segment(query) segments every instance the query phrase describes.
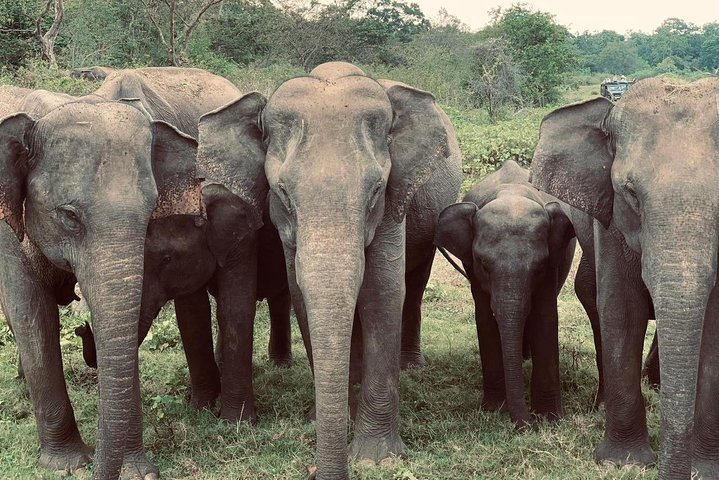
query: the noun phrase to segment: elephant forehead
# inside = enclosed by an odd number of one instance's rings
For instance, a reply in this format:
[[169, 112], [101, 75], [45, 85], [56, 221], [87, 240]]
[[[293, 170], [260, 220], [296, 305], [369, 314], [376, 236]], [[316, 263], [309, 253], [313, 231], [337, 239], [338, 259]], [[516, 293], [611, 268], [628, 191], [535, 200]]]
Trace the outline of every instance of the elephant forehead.
[[347, 116], [361, 115], [372, 112], [384, 112], [387, 116], [391, 115], [391, 105], [387, 96], [381, 86], [375, 81], [369, 78], [361, 76], [349, 76], [330, 81], [307, 77], [296, 78], [286, 82], [278, 88], [269, 101], [267, 109], [270, 116], [274, 113], [292, 113], [304, 118], [315, 115], [326, 115], [336, 113]]
[[478, 230], [491, 231], [509, 234], [527, 234], [541, 230], [548, 225], [549, 219], [543, 207], [535, 201], [518, 195], [507, 194], [499, 196], [485, 205], [478, 213]]

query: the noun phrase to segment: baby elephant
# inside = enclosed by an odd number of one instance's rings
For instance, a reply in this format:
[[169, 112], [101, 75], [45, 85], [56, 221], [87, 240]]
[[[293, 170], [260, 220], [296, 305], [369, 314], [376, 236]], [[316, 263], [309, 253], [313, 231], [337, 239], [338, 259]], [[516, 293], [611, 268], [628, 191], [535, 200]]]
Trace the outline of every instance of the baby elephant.
[[557, 296], [569, 272], [575, 248], [574, 231], [568, 216], [568, 207], [529, 184], [529, 173], [514, 162], [510, 160], [498, 171], [488, 176], [469, 191], [461, 202], [448, 206], [440, 214], [435, 243], [460, 259], [471, 283], [484, 381], [482, 408], [489, 410], [507, 409], [517, 428], [521, 430], [529, 425], [530, 413], [525, 402], [523, 371], [523, 343], [529, 346], [532, 358], [531, 403], [532, 411], [553, 420], [562, 416], [560, 389]]
[[[150, 221], [145, 242], [145, 258], [143, 288], [138, 337], [141, 344], [162, 307], [170, 300], [174, 300], [176, 317], [189, 369], [191, 384], [191, 404], [197, 408], [212, 407], [221, 391], [221, 350], [216, 362], [212, 339], [211, 313], [208, 291], [220, 301], [233, 302], [234, 298], [219, 298], [217, 290], [218, 278], [243, 259], [239, 255], [257, 255], [257, 275], [256, 290], [248, 288], [246, 282], [232, 283], [232, 297], [251, 296], [259, 300], [267, 298], [270, 314], [270, 358], [277, 366], [289, 366], [292, 362], [290, 331], [290, 297], [283, 252], [278, 234], [267, 217], [257, 232], [257, 249], [247, 252], [237, 246], [253, 228], [247, 224], [246, 202], [228, 196], [223, 186], [210, 185], [203, 188], [203, 198], [207, 211], [207, 220], [198, 216], [176, 215]], [[82, 338], [84, 359], [89, 366], [94, 367], [94, 340], [89, 324], [76, 328], [76, 334]], [[249, 362], [230, 365], [227, 372], [222, 374], [223, 382], [227, 375], [241, 375], [248, 385], [247, 395], [251, 396], [252, 366]], [[242, 346], [251, 356], [252, 344]]]

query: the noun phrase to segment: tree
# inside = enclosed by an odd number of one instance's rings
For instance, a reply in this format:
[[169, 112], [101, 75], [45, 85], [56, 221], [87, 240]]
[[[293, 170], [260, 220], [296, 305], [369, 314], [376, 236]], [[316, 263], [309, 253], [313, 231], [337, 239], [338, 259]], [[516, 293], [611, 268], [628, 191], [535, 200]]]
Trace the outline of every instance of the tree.
[[[64, 7], [63, 0], [47, 0], [44, 10], [35, 18], [35, 38], [39, 41], [41, 46], [42, 58], [47, 62], [49, 67], [53, 68], [57, 68], [57, 61], [54, 50], [54, 45], [60, 30], [64, 15]], [[49, 29], [44, 33], [42, 33], [42, 25], [43, 19], [51, 10], [53, 14], [53, 20]]]
[[34, 54], [34, 35], [35, 29], [34, 18], [38, 12], [36, 2], [20, 2], [16, 0], [0, 0], [0, 65], [16, 68], [24, 64], [27, 59]]
[[224, 0], [139, 0], [143, 4], [147, 17], [155, 27], [160, 39], [168, 54], [169, 63], [174, 66], [181, 66], [185, 59], [190, 40], [194, 31], [200, 24], [204, 15], [214, 6], [219, 4]]
[[522, 97], [531, 104], [542, 106], [557, 101], [560, 97], [559, 87], [563, 86], [565, 82], [564, 75], [577, 65], [576, 52], [570, 42], [570, 35], [566, 28], [556, 23], [552, 14], [543, 12], [531, 11], [519, 3], [506, 10], [499, 9], [492, 11], [493, 21], [488, 34], [498, 36], [506, 41], [514, 57], [519, 61], [524, 77], [522, 84]]
[[604, 49], [598, 54], [595, 63], [597, 71], [615, 74], [631, 74], [647, 65], [641, 58], [636, 47], [627, 41], [615, 41], [606, 45]]
[[490, 38], [473, 48], [470, 76], [466, 83], [466, 87], [470, 92], [475, 104], [486, 108], [491, 121], [495, 121], [501, 108], [515, 100], [520, 92], [521, 78], [519, 65], [512, 56], [508, 47], [503, 40], [496, 38]]
[[597, 33], [585, 32], [573, 38], [572, 42], [577, 51], [583, 66], [589, 68], [591, 72], [607, 71], [598, 65], [598, 58], [602, 51], [606, 49], [608, 45], [619, 42], [624, 42], [625, 37], [613, 31], [608, 30], [604, 30]]
[[701, 42], [698, 61], [699, 67], [705, 70], [716, 72], [719, 68], [719, 23], [712, 23], [708, 24], [705, 24], [702, 29]]
[[700, 40], [699, 29], [694, 25], [677, 18], [671, 18], [664, 21], [654, 32], [654, 41], [653, 56], [656, 64], [668, 57], [672, 57], [677, 65], [680, 69], [687, 69], [695, 66], [695, 59], [699, 56]]

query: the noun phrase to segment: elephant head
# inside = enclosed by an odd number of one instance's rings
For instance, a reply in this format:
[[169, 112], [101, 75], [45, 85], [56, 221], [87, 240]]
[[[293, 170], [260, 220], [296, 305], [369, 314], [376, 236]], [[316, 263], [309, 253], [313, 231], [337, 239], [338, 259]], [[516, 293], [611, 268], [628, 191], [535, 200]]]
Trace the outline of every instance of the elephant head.
[[312, 344], [316, 384], [318, 477], [337, 478], [346, 473], [347, 392], [350, 336], [355, 308], [365, 269], [365, 250], [373, 241], [381, 221], [402, 224], [406, 209], [416, 190], [431, 177], [434, 168], [450, 156], [451, 146], [443, 115], [436, 105], [432, 95], [399, 83], [374, 81], [353, 65], [336, 62], [320, 65], [306, 77], [292, 79], [279, 86], [266, 105], [260, 94], [251, 94], [205, 117], [200, 123], [200, 161], [206, 141], [216, 160], [203, 165], [206, 178], [223, 184], [239, 197], [255, 199], [259, 217], [263, 195], [269, 192], [271, 219], [279, 231], [285, 249], [292, 285], [295, 281], [305, 305]]
[[717, 105], [719, 79], [707, 79], [686, 85], [673, 85], [662, 79], [650, 79], [636, 83], [616, 106], [601, 98], [567, 106], [550, 113], [542, 122], [539, 142], [532, 165], [533, 184], [586, 212], [625, 240], [630, 248], [641, 255], [641, 276], [653, 299], [660, 339], [662, 428], [660, 479], [689, 478], [691, 465], [690, 457], [702, 329], [709, 295], [716, 282], [719, 212], [719, 126]]
[[474, 289], [480, 289], [489, 297], [491, 309], [496, 320], [501, 340], [507, 408], [511, 418], [520, 429], [529, 423], [530, 415], [525, 402], [524, 383], [522, 368], [523, 335], [530, 312], [540, 316], [540, 301], [553, 302], [558, 292], [549, 292], [549, 298], [537, 299], [534, 295], [539, 289], [550, 284], [556, 285], [560, 279], [551, 278], [567, 263], [567, 246], [575, 234], [568, 217], [557, 202], [546, 203], [537, 200], [536, 195], [519, 191], [504, 191], [479, 207], [471, 191], [462, 203], [456, 203], [445, 208], [440, 215], [435, 236], [435, 245], [446, 249], [462, 261]]
[[137, 368], [137, 330], [142, 285], [144, 240], [149, 218], [175, 214], [200, 214], [200, 193], [195, 171], [196, 142], [163, 122], [151, 122], [137, 109], [118, 103], [85, 104], [71, 103], [54, 110], [37, 121], [21, 113], [0, 121], [0, 217], [11, 226], [20, 241], [26, 237], [53, 265], [76, 274], [91, 311], [96, 336], [100, 410], [94, 478], [118, 478], [122, 462], [128, 422], [129, 398]]
[[203, 187], [203, 201], [207, 217], [187, 215], [174, 215], [150, 221], [145, 245], [145, 260], [142, 305], [140, 319], [139, 342], [142, 343], [161, 307], [169, 300], [191, 294], [209, 283], [216, 269], [225, 265], [230, 250], [248, 234], [258, 228], [252, 221], [249, 206], [221, 185], [211, 184]]

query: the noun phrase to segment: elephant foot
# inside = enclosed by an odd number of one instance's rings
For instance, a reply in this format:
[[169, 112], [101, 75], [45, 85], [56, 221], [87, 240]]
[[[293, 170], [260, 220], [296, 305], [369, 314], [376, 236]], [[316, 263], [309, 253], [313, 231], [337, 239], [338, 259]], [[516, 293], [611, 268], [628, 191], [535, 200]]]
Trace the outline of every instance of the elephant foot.
[[270, 353], [269, 357], [271, 362], [275, 367], [282, 368], [288, 368], [292, 367], [293, 363], [293, 357], [290, 351], [289, 353], [285, 354], [276, 354]]
[[492, 412], [496, 412], [507, 413], [508, 411], [505, 397], [501, 394], [493, 394], [485, 392], [481, 404], [481, 409], [485, 411]]
[[214, 408], [216, 401], [220, 394], [219, 390], [208, 390], [194, 389], [193, 387], [191, 394], [190, 402], [191, 406], [197, 410], [201, 410], [206, 409], [211, 410]]
[[81, 441], [78, 444], [70, 445], [58, 450], [51, 451], [42, 449], [38, 463], [42, 467], [62, 475], [73, 474], [84, 469], [92, 460], [93, 450]]
[[402, 351], [400, 358], [400, 367], [402, 370], [406, 370], [425, 367], [427, 363], [422, 353], [418, 351], [412, 352], [408, 352]]
[[599, 464], [612, 464], [618, 466], [630, 465], [649, 466], [656, 465], [657, 457], [649, 445], [647, 440], [633, 445], [629, 445], [615, 442], [609, 440], [605, 437], [595, 450], [595, 461]]
[[543, 416], [549, 421], [555, 421], [561, 419], [563, 416], [563, 410], [559, 396], [552, 398], [539, 400], [532, 401], [532, 413]]
[[384, 460], [393, 457], [400, 457], [404, 454], [406, 447], [398, 433], [395, 433], [388, 436], [377, 437], [361, 436], [356, 436], [351, 443], [349, 448], [350, 458], [361, 463], [378, 464]]
[[715, 480], [719, 479], [719, 460], [704, 459], [694, 458], [692, 462], [693, 475], [692, 478], [697, 478], [703, 480]]
[[159, 470], [153, 463], [149, 461], [144, 451], [142, 451], [125, 455], [120, 476], [120, 480], [159, 480]]
[[255, 426], [258, 422], [257, 416], [253, 405], [242, 404], [240, 407], [230, 407], [222, 406], [220, 412], [220, 419], [225, 422], [230, 423], [238, 423], [242, 421], [246, 421]]

